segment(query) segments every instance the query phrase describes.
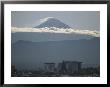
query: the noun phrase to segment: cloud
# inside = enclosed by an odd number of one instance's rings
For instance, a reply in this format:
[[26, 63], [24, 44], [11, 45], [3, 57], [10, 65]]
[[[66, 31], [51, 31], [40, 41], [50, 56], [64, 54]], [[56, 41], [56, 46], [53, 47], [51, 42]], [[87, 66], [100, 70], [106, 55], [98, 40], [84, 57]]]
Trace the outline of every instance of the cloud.
[[55, 18], [53, 17], [45, 17], [47, 18], [40, 19], [41, 24], [42, 23], [52, 18]]
[[21, 32], [38, 32], [43, 33], [41, 32], [54, 33], [59, 33], [70, 34], [74, 34], [74, 33], [78, 34], [91, 35], [91, 36], [100, 37], [100, 32], [95, 30], [91, 31], [92, 30], [85, 30], [73, 29], [71, 28], [67, 29], [59, 28], [61, 29], [53, 27], [49, 28], [45, 27], [46, 28], [22, 28], [12, 27], [11, 31], [12, 33]]

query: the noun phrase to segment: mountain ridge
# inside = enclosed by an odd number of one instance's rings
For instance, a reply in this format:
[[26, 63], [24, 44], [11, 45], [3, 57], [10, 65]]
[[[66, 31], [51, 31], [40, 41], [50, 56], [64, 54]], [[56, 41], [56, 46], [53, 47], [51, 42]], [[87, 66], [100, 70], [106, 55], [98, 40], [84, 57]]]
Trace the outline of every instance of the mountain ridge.
[[[46, 17], [48, 18], [44, 18], [43, 24], [42, 22], [40, 25], [33, 27], [36, 28], [44, 28], [48, 27], [49, 28], [53, 27], [60, 28], [65, 28], [63, 29], [68, 28], [72, 28], [70, 26], [64, 23], [57, 19], [53, 17]], [[42, 20], [43, 20], [43, 19], [42, 18]]]
[[[64, 42], [69, 41], [69, 42], [73, 41], [77, 41], [81, 40], [79, 41], [88, 40], [92, 40], [90, 39], [95, 40], [100, 40], [100, 38], [98, 37], [91, 37], [93, 38], [85, 39], [81, 39], [71, 40], [67, 40], [55, 41], [41, 41], [36, 43], [49, 42]], [[16, 42], [11, 44], [15, 44], [20, 42], [31, 43], [35, 43], [37, 42], [35, 41], [23, 40], [19, 40]]]

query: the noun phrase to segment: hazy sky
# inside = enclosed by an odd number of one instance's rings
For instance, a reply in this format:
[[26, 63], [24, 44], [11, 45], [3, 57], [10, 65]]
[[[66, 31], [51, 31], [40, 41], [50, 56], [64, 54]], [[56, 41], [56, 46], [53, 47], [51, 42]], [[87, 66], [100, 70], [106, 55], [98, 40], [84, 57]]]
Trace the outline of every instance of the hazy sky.
[[48, 17], [54, 17], [65, 23], [71, 27], [74, 28], [83, 29], [94, 30], [98, 30], [99, 32], [100, 28], [100, 12], [98, 11], [12, 11], [11, 16], [11, 23], [12, 27], [34, 27], [40, 24], [40, 19], [42, 19]]

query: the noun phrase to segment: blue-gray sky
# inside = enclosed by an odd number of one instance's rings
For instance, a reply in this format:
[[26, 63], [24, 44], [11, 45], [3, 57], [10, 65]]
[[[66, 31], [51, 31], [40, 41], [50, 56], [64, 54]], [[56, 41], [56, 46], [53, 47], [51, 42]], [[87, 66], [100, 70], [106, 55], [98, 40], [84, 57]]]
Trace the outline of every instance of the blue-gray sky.
[[100, 12], [98, 11], [12, 11], [11, 16], [11, 23], [12, 27], [34, 27], [39, 24], [40, 24], [40, 21], [38, 20], [48, 17], [54, 17], [69, 25], [69, 26], [73, 28], [83, 29], [94, 30], [98, 30], [99, 32], [100, 28]]

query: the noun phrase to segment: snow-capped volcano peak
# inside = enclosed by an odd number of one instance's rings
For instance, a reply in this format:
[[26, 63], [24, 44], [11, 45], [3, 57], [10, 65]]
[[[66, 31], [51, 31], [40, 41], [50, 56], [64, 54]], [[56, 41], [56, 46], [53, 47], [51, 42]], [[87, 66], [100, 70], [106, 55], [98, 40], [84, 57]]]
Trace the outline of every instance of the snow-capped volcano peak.
[[70, 26], [69, 26], [56, 18], [52, 17], [47, 17], [43, 19], [40, 19], [41, 23], [40, 25], [34, 27], [37, 28], [43, 28], [48, 27], [49, 28], [53, 27], [60, 28], [70, 28]]

